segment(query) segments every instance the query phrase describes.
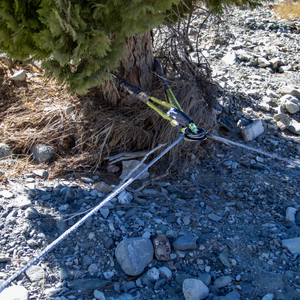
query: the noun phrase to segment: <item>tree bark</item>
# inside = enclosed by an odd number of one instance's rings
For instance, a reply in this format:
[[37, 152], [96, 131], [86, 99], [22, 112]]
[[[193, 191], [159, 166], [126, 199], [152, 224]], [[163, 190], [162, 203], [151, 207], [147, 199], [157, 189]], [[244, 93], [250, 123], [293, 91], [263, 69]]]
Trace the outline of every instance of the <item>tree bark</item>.
[[[154, 79], [154, 74], [152, 73], [154, 60], [153, 53], [152, 40], [152, 36], [150, 31], [142, 35], [135, 35], [135, 36], [126, 38], [125, 57], [120, 61], [119, 70], [119, 76], [131, 84], [142, 89], [147, 91], [149, 87], [152, 83]], [[121, 104], [129, 105], [135, 102], [137, 100], [133, 97], [125, 94], [118, 90], [115, 85], [111, 82], [107, 82], [102, 86], [105, 99], [110, 103], [115, 106]]]
[[121, 77], [131, 84], [140, 88], [144, 90], [147, 89], [152, 82], [153, 76], [152, 70], [154, 61], [153, 55], [152, 40], [151, 32], [150, 31], [145, 34], [141, 36], [137, 35], [132, 37], [126, 38], [126, 45], [125, 58], [121, 60], [120, 65], [120, 73]]

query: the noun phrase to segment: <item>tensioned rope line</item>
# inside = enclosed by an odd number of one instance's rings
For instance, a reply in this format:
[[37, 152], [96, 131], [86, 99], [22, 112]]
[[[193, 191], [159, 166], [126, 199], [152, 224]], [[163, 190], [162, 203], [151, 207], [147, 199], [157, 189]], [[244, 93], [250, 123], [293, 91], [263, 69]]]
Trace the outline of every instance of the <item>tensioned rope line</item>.
[[[181, 130], [183, 134], [145, 167], [113, 192], [98, 205], [89, 212], [80, 220], [49, 245], [36, 257], [20, 270], [18, 271], [5, 281], [0, 288], [0, 293], [18, 276], [31, 267], [32, 265], [49, 252], [58, 244], [66, 238], [69, 234], [75, 230], [103, 206], [122, 191], [142, 174], [146, 170], [183, 139], [197, 141], [203, 141], [208, 137], [227, 144], [230, 144], [274, 158], [300, 167], [300, 163], [293, 161], [250, 147], [208, 133], [205, 129], [196, 127], [192, 119], [184, 113], [171, 90], [166, 80], [161, 66], [159, 62], [155, 60], [157, 74], [163, 79], [166, 96], [166, 101], [162, 101], [148, 94], [115, 75], [113, 75], [116, 84], [127, 92], [136, 96], [136, 98], [143, 102], [153, 109], [164, 118], [170, 121], [171, 125], [175, 126], [179, 125], [183, 128]], [[155, 103], [169, 109], [169, 110], [166, 114], [154, 104]]]
[[[17, 277], [23, 273], [31, 267], [31, 266], [48, 253], [57, 245], [65, 239], [66, 237], [80, 226], [90, 217], [108, 202], [116, 196], [135, 180], [145, 171], [157, 161], [172, 148], [188, 135], [183, 133], [179, 138], [154, 159], [146, 166], [140, 171], [112, 193], [98, 205], [88, 213], [80, 220], [76, 223], [69, 229], [66, 231], [58, 238], [49, 245], [36, 257], [32, 260], [25, 266], [14, 274], [4, 282], [0, 288], [0, 293]], [[300, 167], [300, 163], [287, 159], [280, 157], [276, 155], [235, 142], [212, 134], [208, 133], [205, 135], [215, 140], [220, 141], [226, 144], [229, 144], [243, 148], [247, 150], [253, 151], [269, 157], [289, 163]]]
[[69, 229], [66, 231], [59, 237], [44, 249], [38, 256], [33, 259], [25, 266], [14, 274], [4, 282], [0, 288], [0, 293], [17, 277], [23, 273], [31, 267], [31, 266], [48, 253], [57, 245], [65, 239], [66, 237], [80, 226], [90, 217], [108, 202], [116, 196], [135, 180], [145, 171], [157, 161], [172, 148], [182, 140], [186, 136], [183, 133], [178, 139], [169, 146], [160, 154], [155, 158], [146, 166], [140, 171], [112, 193], [97, 206], [76, 223]]
[[297, 166], [300, 167], [300, 163], [284, 158], [280, 157], [279, 156], [275, 154], [271, 154], [267, 152], [257, 149], [247, 146], [243, 144], [238, 143], [224, 138], [211, 134], [208, 133], [207, 136], [215, 140], [220, 141], [226, 144], [230, 144], [243, 148], [247, 150], [253, 151], [269, 157], [275, 159], [283, 161]]

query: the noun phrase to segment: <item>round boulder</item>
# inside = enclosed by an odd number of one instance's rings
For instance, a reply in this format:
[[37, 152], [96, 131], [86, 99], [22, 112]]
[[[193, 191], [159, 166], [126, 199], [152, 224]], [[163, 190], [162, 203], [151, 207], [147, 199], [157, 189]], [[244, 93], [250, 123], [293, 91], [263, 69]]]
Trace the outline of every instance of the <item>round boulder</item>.
[[154, 253], [153, 245], [149, 239], [141, 238], [131, 238], [122, 240], [115, 250], [115, 254], [116, 258], [122, 269], [127, 275], [134, 276], [140, 275], [144, 270], [148, 264], [152, 261]]
[[185, 299], [186, 300], [199, 300], [206, 299], [209, 293], [209, 289], [208, 288], [201, 280], [193, 279], [185, 279], [183, 282], [183, 292]]
[[50, 159], [51, 159], [55, 152], [55, 150], [52, 146], [48, 146], [43, 144], [36, 144], [38, 145], [34, 145], [31, 149], [31, 153], [33, 154], [34, 160], [35, 160], [40, 163], [44, 163]]

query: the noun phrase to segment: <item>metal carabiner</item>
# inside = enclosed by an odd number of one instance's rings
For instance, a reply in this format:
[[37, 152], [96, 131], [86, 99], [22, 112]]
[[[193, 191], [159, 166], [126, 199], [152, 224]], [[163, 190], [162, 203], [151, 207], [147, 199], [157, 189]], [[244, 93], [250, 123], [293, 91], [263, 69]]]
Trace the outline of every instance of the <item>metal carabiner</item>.
[[184, 131], [185, 138], [186, 140], [195, 141], [204, 141], [207, 137], [207, 131], [205, 129], [197, 127], [197, 132], [196, 134], [194, 133], [187, 127]]

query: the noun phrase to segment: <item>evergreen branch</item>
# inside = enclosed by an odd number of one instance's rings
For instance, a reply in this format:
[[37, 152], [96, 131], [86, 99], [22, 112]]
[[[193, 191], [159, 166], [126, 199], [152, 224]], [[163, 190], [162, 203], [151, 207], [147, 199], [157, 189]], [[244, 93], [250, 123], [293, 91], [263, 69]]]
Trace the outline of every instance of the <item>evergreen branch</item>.
[[[124, 55], [125, 37], [129, 37], [139, 33], [144, 33], [161, 24], [166, 19], [171, 22], [177, 22], [191, 12], [199, 1], [191, 0], [138, 0], [108, 0], [104, 1], [94, 0], [0, 0], [0, 45], [2, 50], [14, 58], [23, 59], [34, 57], [44, 60], [43, 67], [46, 71], [47, 76], [55, 76], [59, 82], [66, 82], [70, 87], [70, 91], [85, 93], [91, 86], [101, 84], [102, 80], [109, 77], [106, 71], [117, 67], [119, 61]], [[260, 4], [260, 0], [204, 0], [200, 3], [206, 3], [208, 12], [222, 12], [223, 6], [235, 4], [241, 6], [245, 5], [254, 7]], [[176, 13], [170, 12], [171, 6]]]
[[71, 15], [71, 1], [68, 1], [68, 8], [66, 14], [67, 22], [70, 23]]

